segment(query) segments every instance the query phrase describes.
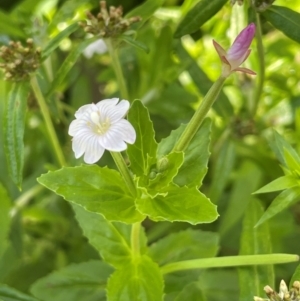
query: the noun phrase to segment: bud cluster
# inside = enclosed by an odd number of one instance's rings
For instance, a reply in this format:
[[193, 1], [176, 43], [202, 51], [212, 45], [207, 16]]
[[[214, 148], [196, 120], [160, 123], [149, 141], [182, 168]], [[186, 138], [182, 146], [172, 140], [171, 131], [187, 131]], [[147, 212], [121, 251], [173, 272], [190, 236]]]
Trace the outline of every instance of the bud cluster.
[[95, 35], [99, 35], [104, 38], [115, 37], [125, 32], [129, 27], [132, 24], [140, 21], [142, 19], [139, 17], [134, 17], [127, 19], [123, 19], [123, 11], [121, 6], [117, 7], [111, 6], [109, 7], [109, 11], [107, 10], [106, 1], [100, 1], [100, 12], [95, 16], [91, 13], [87, 11], [87, 21], [79, 22], [86, 32], [91, 33]]
[[27, 79], [30, 73], [34, 72], [39, 66], [41, 55], [41, 50], [39, 47], [37, 48], [34, 47], [32, 39], [27, 39], [25, 47], [19, 42], [10, 41], [8, 46], [2, 46], [0, 49], [0, 57], [3, 61], [0, 65], [0, 67], [4, 69], [5, 80], [20, 81]]
[[292, 287], [289, 291], [286, 284], [283, 280], [282, 280], [280, 284], [280, 289], [279, 293], [275, 292], [270, 286], [266, 286], [264, 289], [269, 299], [265, 299], [258, 297], [254, 297], [254, 301], [300, 301], [300, 281], [295, 281]]

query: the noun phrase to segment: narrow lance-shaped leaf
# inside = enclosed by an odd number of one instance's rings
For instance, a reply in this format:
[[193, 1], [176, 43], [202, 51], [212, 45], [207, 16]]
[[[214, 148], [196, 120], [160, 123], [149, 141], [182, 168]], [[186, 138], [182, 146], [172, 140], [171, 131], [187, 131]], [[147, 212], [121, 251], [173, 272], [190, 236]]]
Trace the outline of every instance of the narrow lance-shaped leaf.
[[156, 154], [157, 144], [155, 140], [154, 135], [155, 135], [152, 122], [150, 119], [148, 111], [139, 100], [133, 102], [128, 114], [128, 119], [135, 129], [136, 133], [136, 140], [134, 144], [128, 146], [127, 153], [129, 157], [131, 164], [131, 169], [136, 175], [140, 177], [147, 176], [149, 172], [151, 161], [149, 163], [149, 158], [152, 159], [152, 165], [156, 160]]
[[187, 34], [190, 34], [196, 31], [206, 22], [220, 10], [227, 1], [228, 0], [201, 0], [190, 10], [181, 22], [178, 27], [174, 35], [177, 39]]
[[101, 214], [107, 219], [113, 221], [119, 221], [127, 223], [132, 223], [140, 221], [145, 218], [136, 210], [134, 202], [135, 201], [121, 176], [117, 171], [106, 168], [101, 168], [96, 165], [87, 166], [83, 165], [79, 167], [69, 167], [45, 174], [38, 178], [38, 182], [59, 195], [63, 196], [66, 200], [79, 205], [90, 211]]
[[274, 191], [278, 191], [291, 188], [299, 185], [299, 183], [297, 179], [293, 176], [289, 175], [281, 177], [280, 177], [266, 185], [261, 188], [255, 192], [255, 194], [272, 192]]
[[7, 160], [9, 173], [12, 179], [19, 189], [21, 189], [22, 180], [22, 176], [24, 161], [24, 144], [23, 140], [25, 124], [25, 117], [27, 105], [27, 99], [29, 92], [29, 86], [27, 82], [25, 83], [19, 83], [14, 85], [9, 94], [7, 100], [5, 104], [5, 110], [3, 123], [4, 139], [4, 147]]
[[152, 261], [148, 256], [143, 255], [130, 261], [125, 262], [122, 268], [114, 272], [108, 282], [107, 291], [107, 301], [138, 301], [142, 300], [153, 301], [163, 301], [163, 280], [162, 275], [157, 264]]
[[[87, 211], [80, 206], [73, 204], [73, 209], [75, 212], [77, 221], [78, 221], [83, 231], [83, 234], [88, 238], [89, 242], [101, 255], [104, 260], [117, 268], [121, 268], [125, 262], [131, 260], [131, 250], [130, 243], [131, 225], [115, 222], [111, 222], [107, 220], [99, 214], [93, 212]], [[143, 253], [146, 251], [146, 238], [144, 232], [140, 230], [140, 252]]]
[[45, 47], [42, 52], [42, 58], [43, 60], [47, 58], [59, 45], [64, 38], [68, 37], [68, 36], [79, 28], [79, 24], [77, 22], [75, 23], [74, 23], [69, 26], [62, 31], [49, 41], [49, 42]]
[[300, 17], [300, 13], [297, 12], [290, 9], [286, 7], [272, 5], [272, 6], [267, 9], [263, 14], [264, 17], [277, 29], [281, 31], [287, 36], [293, 40], [299, 43], [300, 43], [300, 25], [299, 21]]
[[89, 39], [82, 42], [73, 49], [69, 54], [57, 72], [56, 75], [55, 79], [54, 79], [46, 96], [49, 97], [57, 88], [63, 81], [66, 76], [71, 69], [77, 61], [79, 57], [82, 52], [88, 45], [96, 40], [95, 36], [94, 38]]
[[[257, 221], [264, 211], [258, 200], [254, 199], [249, 204], [244, 218], [239, 255], [249, 255], [270, 254], [272, 251], [272, 245], [268, 226], [267, 222], [258, 229], [254, 227]], [[254, 295], [259, 295], [263, 290], [264, 286], [268, 285], [273, 286], [274, 282], [274, 270], [272, 265], [265, 266], [256, 266], [239, 268], [239, 276], [240, 296], [239, 300], [243, 301], [247, 301], [252, 299]]]
[[113, 268], [104, 262], [93, 260], [94, 261], [84, 262], [77, 264], [73, 264], [62, 269], [54, 272], [36, 281], [31, 288], [32, 294], [44, 301], [65, 301], [69, 300], [76, 301], [80, 301], [84, 298], [85, 301], [106, 301], [106, 291], [105, 291], [107, 279], [113, 271]]
[[262, 224], [269, 219], [273, 217], [293, 204], [299, 201], [300, 193], [300, 187], [297, 186], [283, 191], [275, 198], [271, 204], [264, 213], [259, 220], [256, 225], [256, 227]]
[[127, 35], [122, 35], [122, 40], [123, 40], [130, 45], [131, 45], [135, 47], [146, 52], [147, 53], [149, 53], [149, 48], [143, 43], [139, 41], [134, 39], [131, 37]]

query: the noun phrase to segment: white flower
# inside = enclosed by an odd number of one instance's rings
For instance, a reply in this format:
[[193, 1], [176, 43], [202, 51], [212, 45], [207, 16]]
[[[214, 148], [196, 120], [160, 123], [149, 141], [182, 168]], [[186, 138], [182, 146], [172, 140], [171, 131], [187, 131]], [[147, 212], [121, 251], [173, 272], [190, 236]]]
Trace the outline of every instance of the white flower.
[[84, 56], [89, 59], [95, 54], [102, 54], [106, 52], [108, 50], [106, 45], [103, 39], [99, 39], [97, 40], [86, 47], [83, 52]]
[[69, 129], [69, 135], [73, 136], [72, 143], [72, 148], [77, 159], [84, 154], [84, 161], [89, 164], [93, 164], [99, 160], [103, 154], [105, 149], [115, 152], [124, 151], [127, 147], [126, 143], [133, 144], [136, 138], [136, 134], [133, 127], [124, 117], [128, 111], [130, 105], [127, 100], [121, 100], [120, 103], [118, 98], [104, 99], [96, 104], [90, 104], [82, 106], [75, 114], [76, 119], [71, 122]]

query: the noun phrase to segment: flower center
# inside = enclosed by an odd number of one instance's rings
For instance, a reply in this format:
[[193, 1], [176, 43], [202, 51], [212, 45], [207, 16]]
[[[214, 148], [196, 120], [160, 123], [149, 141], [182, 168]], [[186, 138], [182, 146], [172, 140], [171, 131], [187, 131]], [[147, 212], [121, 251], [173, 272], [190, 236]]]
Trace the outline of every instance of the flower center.
[[100, 113], [98, 112], [93, 111], [90, 115], [91, 121], [92, 119], [93, 124], [91, 127], [93, 131], [97, 134], [102, 135], [106, 133], [109, 128], [111, 124], [109, 119], [107, 116], [105, 120], [101, 120], [100, 115]]

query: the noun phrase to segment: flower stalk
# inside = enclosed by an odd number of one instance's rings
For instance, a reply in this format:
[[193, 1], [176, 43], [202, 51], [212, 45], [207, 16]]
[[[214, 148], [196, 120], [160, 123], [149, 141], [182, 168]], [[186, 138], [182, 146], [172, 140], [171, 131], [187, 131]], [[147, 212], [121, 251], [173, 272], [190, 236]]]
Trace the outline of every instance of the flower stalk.
[[30, 83], [38, 103], [43, 117], [45, 122], [48, 133], [55, 153], [58, 161], [61, 166], [66, 166], [66, 162], [58, 139], [52, 122], [46, 102], [42, 93], [39, 86], [37, 79], [35, 75], [31, 75], [30, 79]]
[[226, 79], [226, 77], [220, 76], [210, 89], [202, 101], [199, 107], [186, 127], [184, 131], [175, 145], [172, 151], [184, 151], [187, 147], [197, 132], [207, 114], [217, 98], [221, 90]]
[[113, 40], [109, 38], [110, 39], [105, 39], [105, 42], [110, 55], [113, 68], [114, 69], [118, 84], [120, 93], [122, 98], [125, 99], [129, 99], [129, 96], [126, 83], [124, 78], [122, 68], [119, 59], [118, 51], [116, 47], [113, 44]]

